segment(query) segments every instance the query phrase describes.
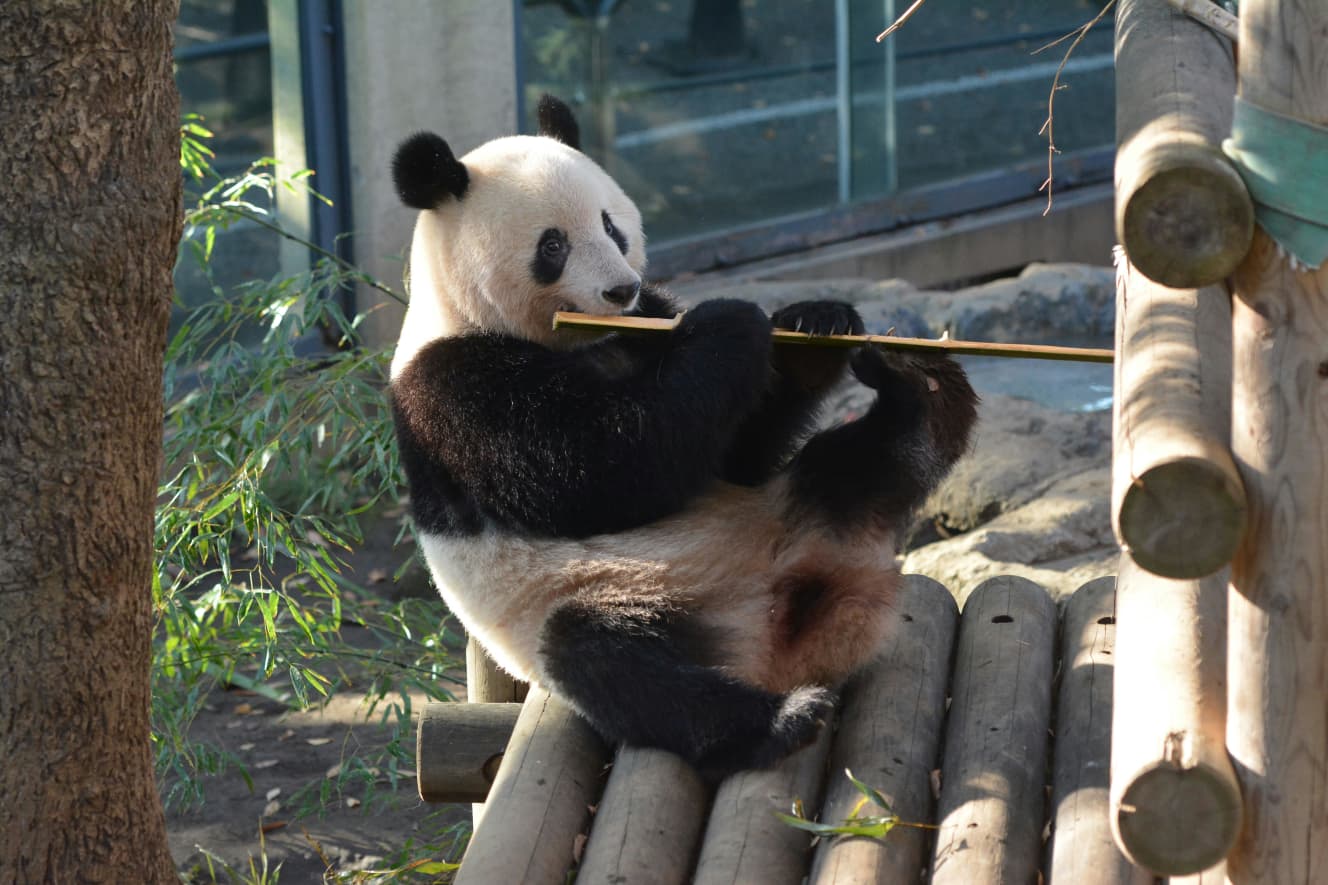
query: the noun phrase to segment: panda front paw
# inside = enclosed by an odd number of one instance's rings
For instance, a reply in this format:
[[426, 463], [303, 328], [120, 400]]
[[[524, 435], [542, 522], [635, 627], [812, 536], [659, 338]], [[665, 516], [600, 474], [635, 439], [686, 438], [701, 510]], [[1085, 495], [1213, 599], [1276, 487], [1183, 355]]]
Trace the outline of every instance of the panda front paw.
[[850, 363], [854, 375], [865, 385], [877, 391], [879, 407], [901, 424], [925, 418], [927, 435], [940, 456], [941, 463], [950, 464], [966, 451], [977, 416], [978, 397], [971, 385], [964, 369], [953, 357], [943, 353], [890, 351], [880, 347], [866, 346], [855, 351]]
[[830, 301], [805, 301], [789, 305], [776, 311], [771, 318], [774, 327], [782, 330], [795, 331], [812, 335], [862, 335], [865, 328], [862, 320], [855, 308], [846, 302]]
[[[843, 377], [850, 353], [845, 349], [830, 347], [811, 347], [787, 345], [776, 349], [774, 366], [782, 377], [788, 378], [797, 389], [810, 393], [825, 392]], [[865, 329], [857, 310], [849, 303], [830, 301], [807, 301], [793, 304], [776, 311], [771, 318], [776, 329], [800, 332], [812, 335], [861, 335]]]

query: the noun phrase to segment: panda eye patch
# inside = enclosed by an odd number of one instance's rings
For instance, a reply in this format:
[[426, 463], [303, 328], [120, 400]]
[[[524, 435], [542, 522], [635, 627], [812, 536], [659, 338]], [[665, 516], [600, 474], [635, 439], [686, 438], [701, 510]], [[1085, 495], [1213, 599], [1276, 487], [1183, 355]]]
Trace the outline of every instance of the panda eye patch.
[[564, 231], [554, 228], [548, 228], [541, 234], [531, 266], [532, 276], [540, 283], [546, 285], [552, 284], [560, 278], [565, 267], [571, 246]]
[[628, 250], [628, 244], [626, 238], [618, 228], [614, 224], [606, 210], [601, 213], [605, 232], [613, 241], [621, 253], [625, 255]]

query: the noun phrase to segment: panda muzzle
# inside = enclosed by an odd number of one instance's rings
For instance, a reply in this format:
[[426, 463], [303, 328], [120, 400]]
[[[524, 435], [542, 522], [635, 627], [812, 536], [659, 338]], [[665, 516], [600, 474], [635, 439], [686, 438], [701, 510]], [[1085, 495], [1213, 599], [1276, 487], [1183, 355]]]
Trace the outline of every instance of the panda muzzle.
[[634, 282], [620, 285], [602, 291], [601, 295], [608, 302], [619, 307], [626, 308], [632, 304], [638, 296], [641, 284], [638, 280]]

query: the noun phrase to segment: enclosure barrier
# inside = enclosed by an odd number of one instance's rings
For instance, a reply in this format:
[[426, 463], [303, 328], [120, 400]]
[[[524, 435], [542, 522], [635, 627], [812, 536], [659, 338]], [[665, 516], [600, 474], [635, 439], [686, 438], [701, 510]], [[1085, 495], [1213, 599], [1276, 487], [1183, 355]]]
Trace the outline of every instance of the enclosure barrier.
[[1328, 700], [1322, 675], [1328, 668], [1328, 350], [1328, 48], [1328, 5], [1314, 0], [1245, 0], [1240, 5], [1238, 82], [1224, 41], [1155, 0], [1122, 0], [1117, 18], [1117, 229], [1126, 254], [1119, 267], [1113, 514], [1124, 549], [1117, 599], [1120, 657], [1113, 730], [1111, 822], [1124, 853], [1155, 872], [1194, 883], [1328, 882]]
[[[1056, 605], [1041, 587], [1018, 577], [995, 577], [973, 591], [960, 617], [953, 597], [942, 585], [921, 576], [906, 576], [897, 606], [901, 621], [876, 660], [845, 687], [836, 717], [818, 741], [770, 771], [749, 771], [728, 778], [711, 793], [683, 761], [663, 751], [623, 748], [612, 761], [604, 747], [562, 703], [535, 689], [526, 700], [456, 882], [563, 883], [574, 869], [577, 883], [808, 883], [908, 882], [929, 871], [933, 883], [1031, 882], [1041, 873], [1047, 881], [1089, 885], [1151, 881], [1115, 849], [1108, 820], [1107, 773], [1112, 697], [1115, 581], [1109, 577], [1088, 583], [1073, 596], [1059, 630]], [[799, 802], [807, 817], [837, 824], [852, 815], [884, 815], [849, 782], [844, 769], [881, 794], [902, 823], [879, 840], [857, 836], [817, 839], [775, 817]], [[459, 784], [474, 782], [449, 759], [451, 749], [425, 736], [443, 706], [463, 711], [472, 705], [429, 705], [422, 715], [418, 775], [436, 796], [450, 770]], [[501, 727], [493, 727], [485, 746], [491, 750]], [[1052, 701], [1059, 658], [1060, 682], [1054, 711]]]

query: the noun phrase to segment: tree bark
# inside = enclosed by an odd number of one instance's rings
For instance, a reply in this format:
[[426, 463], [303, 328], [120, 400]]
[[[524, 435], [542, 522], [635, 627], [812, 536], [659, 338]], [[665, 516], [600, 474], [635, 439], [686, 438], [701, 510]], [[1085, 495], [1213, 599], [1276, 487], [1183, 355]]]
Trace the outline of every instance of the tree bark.
[[172, 79], [171, 30], [179, 0], [3, 0], [0, 14], [0, 882], [178, 882], [167, 846], [149, 741], [152, 526], [162, 435], [161, 372], [172, 287], [171, 274], [181, 221], [181, 177], [178, 164], [179, 99]]

